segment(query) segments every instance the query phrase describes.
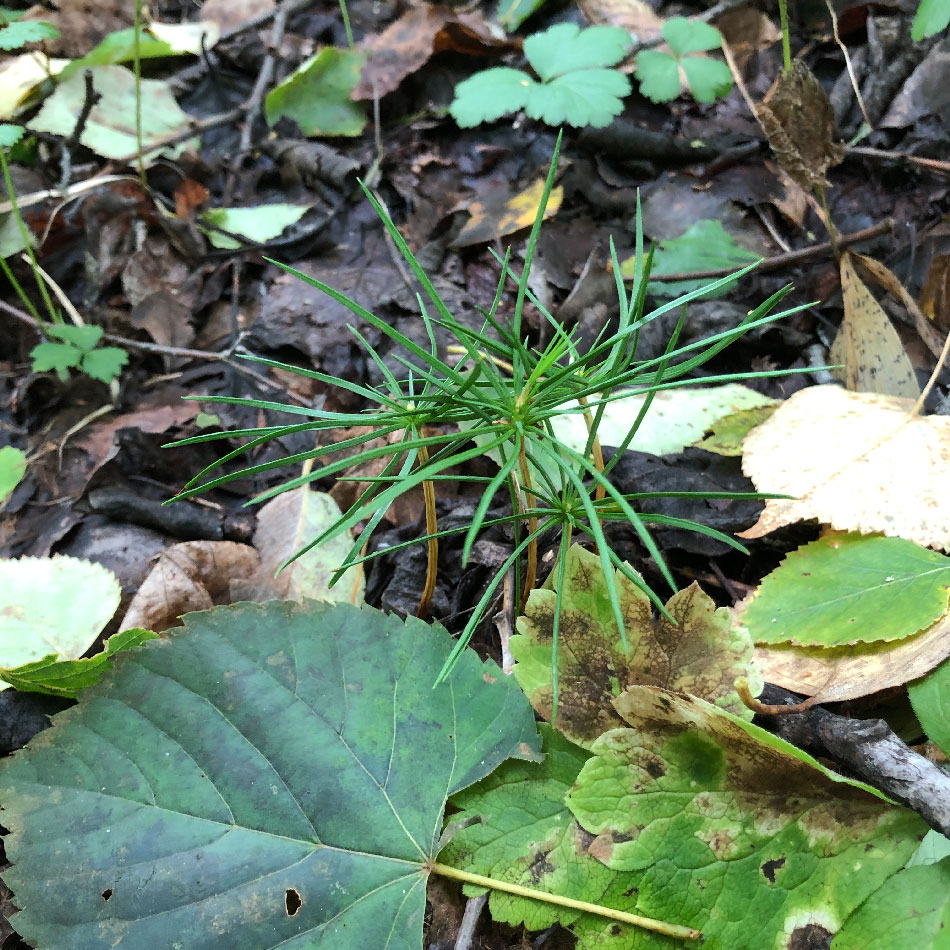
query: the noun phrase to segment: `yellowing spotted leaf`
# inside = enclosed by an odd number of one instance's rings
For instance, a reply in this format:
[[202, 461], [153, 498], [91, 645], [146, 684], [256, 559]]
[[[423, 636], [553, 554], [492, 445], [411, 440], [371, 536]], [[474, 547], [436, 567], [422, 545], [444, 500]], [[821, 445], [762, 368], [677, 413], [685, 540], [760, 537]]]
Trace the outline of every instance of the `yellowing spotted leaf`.
[[[542, 178], [523, 191], [513, 194], [505, 188], [482, 201], [474, 201], [468, 207], [471, 217], [456, 239], [455, 245], [460, 247], [487, 242], [532, 226], [537, 215], [545, 183]], [[551, 191], [544, 214], [545, 219], [554, 215], [559, 209], [563, 196], [563, 188], [558, 186]]]

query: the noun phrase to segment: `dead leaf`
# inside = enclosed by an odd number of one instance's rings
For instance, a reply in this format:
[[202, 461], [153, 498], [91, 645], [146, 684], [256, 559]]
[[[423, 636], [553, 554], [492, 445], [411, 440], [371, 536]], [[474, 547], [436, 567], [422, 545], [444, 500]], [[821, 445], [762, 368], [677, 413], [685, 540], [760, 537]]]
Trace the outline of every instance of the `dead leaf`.
[[762, 127], [779, 162], [792, 178], [806, 189], [829, 186], [825, 173], [829, 167], [839, 164], [844, 158], [844, 147], [832, 141], [834, 126], [834, 114], [827, 95], [817, 79], [801, 61], [795, 59], [789, 72], [782, 73], [763, 103], [756, 107], [756, 117]]
[[950, 331], [950, 254], [937, 254], [931, 261], [927, 276], [920, 295], [920, 305], [925, 314], [944, 332]]
[[[485, 242], [531, 227], [536, 217], [545, 183], [542, 178], [520, 192], [513, 193], [506, 187], [496, 189], [482, 201], [473, 201], [468, 206], [471, 217], [454, 241], [454, 246], [462, 247]], [[548, 219], [558, 212], [563, 196], [563, 187], [552, 188], [543, 218]]]
[[253, 577], [260, 568], [260, 556], [252, 546], [227, 541], [192, 541], [169, 546], [160, 556], [133, 599], [119, 629], [139, 627], [159, 632], [179, 625], [179, 617], [185, 613], [234, 602], [232, 582]]
[[340, 508], [330, 495], [304, 487], [277, 496], [259, 509], [253, 542], [260, 555], [260, 570], [250, 581], [231, 585], [239, 598], [257, 601], [278, 598], [301, 602], [306, 598], [357, 604], [361, 602], [365, 585], [362, 568], [351, 568], [332, 589], [328, 586], [330, 577], [346, 556], [352, 545], [352, 537], [346, 533], [306, 553], [277, 573], [282, 563], [341, 518]]
[[726, 12], [717, 19], [715, 24], [730, 47], [739, 69], [743, 70], [751, 57], [773, 45], [781, 39], [781, 31], [764, 13], [751, 6], [743, 6]]
[[846, 251], [841, 255], [840, 270], [844, 309], [844, 319], [828, 354], [832, 363], [843, 364], [843, 369], [831, 371], [837, 378], [842, 379], [849, 390], [915, 398], [920, 395], [920, 389], [909, 358], [894, 327], [882, 308], [856, 273], [850, 253]]
[[28, 12], [27, 18], [44, 20], [53, 24], [60, 32], [60, 37], [46, 42], [47, 51], [55, 55], [62, 55], [70, 58], [84, 56], [110, 33], [133, 25], [135, 6], [126, 0], [58, 0], [55, 4], [57, 9], [51, 10], [35, 7]]
[[857, 698], [902, 685], [927, 673], [950, 656], [950, 615], [946, 615], [926, 630], [904, 640], [833, 648], [805, 648], [789, 646], [756, 646], [754, 659], [766, 681], [807, 696], [816, 696], [819, 702], [843, 701]]
[[739, 536], [753, 539], [800, 520], [816, 519], [839, 530], [902, 537], [921, 545], [950, 549], [950, 416], [911, 416], [912, 400], [878, 394], [849, 392], [835, 385], [809, 387], [794, 394], [762, 425], [753, 430], [744, 442], [743, 471], [752, 479], [758, 492], [791, 494], [795, 500], [769, 500], [755, 525]]
[[362, 47], [369, 52], [369, 58], [361, 73], [360, 81], [350, 96], [354, 100], [372, 99], [376, 95], [381, 97], [395, 90], [405, 78], [418, 70], [436, 53], [450, 51], [471, 55], [484, 54], [492, 49], [518, 47], [518, 43], [508, 39], [479, 16], [454, 10], [447, 6], [421, 4], [413, 7], [380, 34], [368, 38]]
[[664, 20], [643, 0], [579, 0], [578, 4], [585, 18], [591, 25], [606, 25], [620, 27], [630, 32], [637, 43], [651, 42], [660, 38]]
[[205, 0], [201, 8], [201, 20], [216, 23], [223, 33], [236, 29], [249, 21], [272, 11], [275, 7], [275, 0]]

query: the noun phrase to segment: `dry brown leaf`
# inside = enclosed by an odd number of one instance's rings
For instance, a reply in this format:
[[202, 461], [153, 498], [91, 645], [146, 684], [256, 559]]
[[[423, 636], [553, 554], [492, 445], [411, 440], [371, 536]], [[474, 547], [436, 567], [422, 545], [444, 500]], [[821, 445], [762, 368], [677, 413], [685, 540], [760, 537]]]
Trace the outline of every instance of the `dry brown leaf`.
[[921, 291], [920, 300], [921, 308], [934, 323], [945, 332], [950, 330], [950, 254], [936, 254], [931, 261], [926, 279]]
[[768, 48], [780, 40], [782, 35], [780, 29], [762, 12], [751, 6], [743, 6], [724, 13], [717, 19], [715, 24], [730, 47], [739, 69], [744, 71], [746, 64], [753, 55]]
[[830, 362], [843, 365], [842, 369], [832, 371], [849, 390], [915, 398], [920, 395], [920, 389], [909, 358], [894, 327], [880, 305], [857, 274], [851, 254], [846, 251], [841, 255], [840, 270], [844, 309], [844, 319], [829, 352]]
[[834, 126], [834, 114], [826, 93], [816, 78], [801, 61], [795, 60], [788, 72], [782, 73], [763, 103], [756, 107], [756, 117], [762, 127], [779, 162], [792, 178], [806, 189], [828, 186], [825, 173], [829, 167], [840, 163], [845, 155], [843, 146], [832, 141]]
[[637, 43], [651, 42], [660, 38], [663, 21], [644, 0], [578, 0], [578, 4], [584, 16], [591, 25], [606, 25], [620, 27], [631, 33]]
[[141, 627], [157, 632], [179, 625], [179, 617], [185, 613], [234, 602], [231, 582], [250, 578], [258, 572], [260, 565], [259, 553], [251, 546], [228, 541], [193, 541], [173, 545], [163, 551], [133, 599], [123, 620], [120, 630]]
[[208, 21], [216, 23], [220, 28], [222, 33], [236, 29], [249, 21], [272, 11], [276, 5], [275, 0], [206, 0], [201, 8], [201, 21]]
[[950, 615], [946, 615], [924, 631], [903, 640], [832, 648], [805, 648], [789, 646], [756, 646], [754, 659], [766, 681], [807, 696], [816, 696], [819, 702], [843, 701], [857, 698], [901, 685], [926, 674], [950, 656]]
[[743, 445], [743, 472], [752, 479], [758, 492], [791, 494], [795, 500], [768, 500], [758, 522], [740, 536], [753, 539], [800, 520], [816, 519], [839, 530], [902, 537], [922, 545], [950, 549], [950, 416], [911, 416], [912, 400], [869, 393], [853, 393], [833, 385], [811, 387], [794, 394], [762, 425], [750, 432]]

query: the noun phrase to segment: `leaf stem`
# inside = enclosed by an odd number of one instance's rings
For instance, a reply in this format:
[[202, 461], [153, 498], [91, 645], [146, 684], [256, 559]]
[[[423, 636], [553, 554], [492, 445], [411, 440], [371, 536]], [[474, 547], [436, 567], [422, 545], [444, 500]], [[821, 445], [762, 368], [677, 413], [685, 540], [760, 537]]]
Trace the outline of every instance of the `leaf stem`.
[[695, 929], [629, 913], [612, 908], [538, 890], [465, 871], [435, 862], [429, 861], [426, 866], [429, 870], [442, 876], [479, 886], [501, 891], [523, 897], [570, 908], [636, 926], [682, 940], [699, 940], [702, 936], [701, 932]]
[[[427, 544], [427, 566], [425, 586], [420, 599], [416, 614], [420, 619], [425, 619], [428, 614], [429, 609], [436, 585], [437, 575], [438, 553], [439, 548], [437, 535], [438, 529], [435, 501], [434, 481], [424, 480], [422, 484], [424, 498], [427, 533], [429, 537]], [[425, 465], [430, 460], [426, 445], [419, 448], [418, 459], [420, 467]]]
[[786, 0], [779, 0], [779, 7], [782, 37], [784, 69], [787, 74], [791, 68], [789, 28], [787, 5]]
[[[522, 439], [519, 446], [518, 459], [522, 485], [521, 495], [523, 503], [523, 509], [530, 510], [535, 508], [536, 498], [532, 491], [532, 481], [525, 448], [526, 439]], [[537, 575], [537, 538], [528, 545], [526, 570], [519, 611], [524, 612], [529, 595], [535, 584]], [[537, 530], [538, 520], [536, 516], [530, 516], [528, 520], [528, 533], [533, 533]]]

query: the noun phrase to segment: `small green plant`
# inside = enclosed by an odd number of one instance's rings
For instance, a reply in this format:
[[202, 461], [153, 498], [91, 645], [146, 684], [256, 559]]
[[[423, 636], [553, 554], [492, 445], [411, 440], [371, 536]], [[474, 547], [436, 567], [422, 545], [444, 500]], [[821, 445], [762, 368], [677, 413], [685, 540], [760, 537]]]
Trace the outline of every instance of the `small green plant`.
[[117, 378], [128, 359], [128, 354], [119, 347], [98, 347], [104, 331], [101, 327], [93, 325], [75, 326], [62, 324], [47, 326], [46, 335], [56, 338], [61, 342], [48, 341], [39, 344], [31, 351], [34, 372], [54, 370], [62, 381], [66, 381], [69, 369], [75, 369], [94, 379], [108, 383]]
[[[357, 328], [350, 328], [385, 378], [385, 388], [362, 385], [265, 359], [256, 360], [345, 389], [373, 406], [362, 413], [342, 413], [235, 397], [195, 397], [205, 403], [220, 402], [294, 413], [308, 420], [299, 424], [203, 434], [174, 444], [183, 445], [236, 437], [249, 439], [195, 476], [176, 498], [187, 498], [237, 479], [258, 475], [282, 466], [304, 464], [303, 474], [258, 495], [251, 504], [370, 461], [387, 458], [384, 470], [331, 528], [312, 540], [297, 555], [365, 523], [333, 581], [351, 566], [420, 542], [428, 545], [429, 567], [419, 613], [425, 615], [434, 585], [439, 538], [463, 532], [463, 565], [480, 530], [495, 524], [514, 525], [514, 548], [482, 595], [439, 677], [446, 676], [473, 634], [504, 575], [513, 568], [523, 604], [536, 581], [538, 541], [545, 533], [560, 534], [559, 571], [575, 533], [589, 536], [604, 572], [612, 615], [625, 645], [624, 618], [614, 580], [614, 568], [643, 590], [663, 614], [665, 602], [610, 549], [603, 532], [604, 521], [631, 523], [673, 591], [677, 587], [647, 527], [650, 523], [696, 530], [745, 551], [739, 543], [712, 529], [683, 519], [637, 512], [637, 504], [646, 498], [688, 496], [677, 492], [623, 494], [610, 482], [609, 473], [632, 439], [658, 390], [691, 383], [687, 376], [747, 330], [784, 315], [770, 313], [789, 288], [774, 294], [735, 328], [687, 346], [677, 346], [678, 326], [663, 356], [638, 362], [635, 357], [639, 332], [647, 323], [674, 309], [682, 311], [681, 328], [687, 302], [737, 279], [734, 274], [645, 313], [646, 289], [652, 253], [645, 256], [638, 211], [636, 270], [632, 295], [627, 293], [612, 243], [611, 253], [620, 307], [619, 325], [611, 333], [606, 328], [588, 352], [581, 354], [575, 341], [529, 292], [527, 283], [545, 205], [553, 185], [557, 156], [556, 150], [519, 276], [512, 271], [506, 255], [494, 300], [479, 331], [468, 328], [453, 316], [377, 199], [365, 192], [435, 309], [433, 316], [420, 295], [417, 304], [431, 344], [425, 349], [340, 292], [285, 265], [279, 265], [324, 292], [405, 351], [406, 378], [399, 381]], [[395, 499], [420, 484], [426, 489], [427, 535], [368, 555], [363, 547]], [[215, 471], [266, 442], [295, 433], [338, 429], [363, 426], [363, 434], [276, 460], [219, 475]], [[470, 526], [440, 531], [437, 526], [432, 485], [442, 479], [474, 481], [483, 489]], [[649, 394], [613, 460], [604, 463], [597, 434], [606, 405], [633, 392]], [[555, 436], [551, 420], [567, 412], [583, 415], [589, 432], [584, 452], [573, 451]], [[522, 319], [525, 301], [533, 301], [554, 332], [550, 343], [540, 352], [527, 344]], [[440, 358], [434, 327], [447, 330], [464, 359], [456, 366]], [[500, 464], [492, 477], [459, 474], [473, 458], [494, 453]], [[518, 283], [513, 313], [506, 319], [499, 310], [507, 277]], [[489, 518], [489, 511], [498, 489], [507, 488], [511, 514]], [[312, 462], [341, 449], [356, 453], [311, 471]], [[703, 384], [765, 374], [751, 373], [704, 377]], [[382, 447], [362, 448], [380, 437], [389, 437]], [[522, 586], [519, 571], [523, 555], [526, 563]]]
[[654, 102], [665, 102], [678, 98], [684, 83], [698, 102], [711, 104], [717, 98], [727, 95], [732, 85], [731, 73], [726, 63], [703, 56], [689, 55], [721, 48], [722, 37], [718, 30], [708, 24], [675, 16], [664, 23], [661, 32], [670, 49], [669, 53], [657, 50], [644, 50], [638, 54], [635, 75], [640, 83], [640, 92]]
[[501, 66], [485, 70], [458, 84], [450, 112], [460, 127], [472, 127], [523, 109], [531, 117], [553, 125], [605, 127], [622, 109], [622, 98], [631, 92], [630, 82], [624, 74], [612, 68], [622, 60], [631, 46], [630, 34], [618, 27], [596, 26], [581, 30], [576, 24], [557, 24], [524, 40], [524, 54], [540, 81], [521, 70]]

